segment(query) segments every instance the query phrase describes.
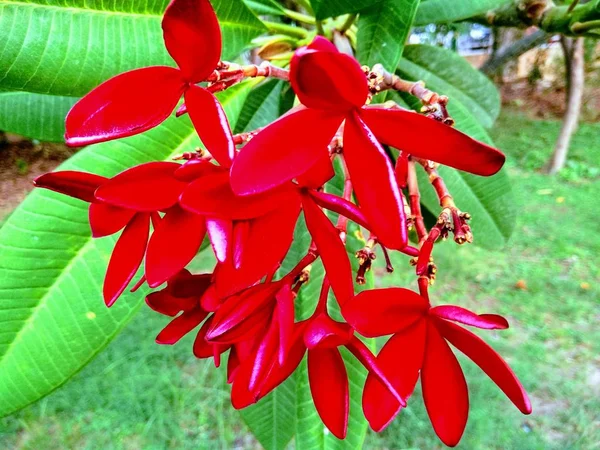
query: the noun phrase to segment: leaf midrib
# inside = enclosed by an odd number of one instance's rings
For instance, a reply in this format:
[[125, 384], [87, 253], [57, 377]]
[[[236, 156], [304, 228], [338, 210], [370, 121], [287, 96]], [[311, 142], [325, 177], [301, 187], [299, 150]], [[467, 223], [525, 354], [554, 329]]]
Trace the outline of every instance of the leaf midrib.
[[[73, 7], [64, 7], [60, 6], [25, 2], [10, 0], [4, 0], [0, 6], [13, 6], [29, 8], [36, 8], [61, 11], [61, 12], [70, 11], [74, 13], [83, 13], [103, 15], [113, 16], [140, 17], [152, 19], [160, 19], [164, 16], [153, 12], [143, 13], [129, 12], [106, 10], [97, 9], [86, 7], [81, 7], [77, 8]], [[223, 26], [254, 29], [263, 29], [262, 27], [246, 22], [236, 22], [219, 19], [219, 24]]]

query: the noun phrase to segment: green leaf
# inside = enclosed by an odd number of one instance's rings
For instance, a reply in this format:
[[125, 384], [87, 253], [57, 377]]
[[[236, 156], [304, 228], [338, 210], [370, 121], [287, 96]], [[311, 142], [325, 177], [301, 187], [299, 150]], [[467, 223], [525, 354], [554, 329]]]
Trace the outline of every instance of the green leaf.
[[244, 0], [247, 6], [251, 9], [257, 14], [262, 15], [283, 15], [283, 6], [278, 3], [274, 0]]
[[78, 99], [74, 97], [64, 97], [16, 91], [17, 92], [0, 92], [0, 129], [6, 131], [18, 134], [34, 139], [53, 142], [64, 142], [64, 134], [65, 128], [64, 121], [68, 111]]
[[249, 95], [243, 107], [236, 125], [235, 133], [240, 133], [246, 131], [251, 131], [265, 126], [277, 119], [280, 113], [280, 106], [282, 98], [282, 92], [284, 85], [283, 80], [268, 80], [257, 86]]
[[283, 450], [291, 440], [295, 432], [296, 426], [296, 380], [294, 376], [291, 376], [283, 383], [272, 392], [255, 404], [240, 411], [243, 419], [250, 429], [255, 437], [266, 450]]
[[[82, 96], [100, 83], [119, 73], [136, 68], [153, 65], [175, 65], [164, 48], [161, 27], [162, 13], [169, 0], [145, 0], [112, 1], [92, 0], [70, 0], [67, 8], [62, 0], [4, 0], [0, 5], [0, 88], [7, 90], [20, 90], [66, 96]], [[264, 26], [241, 0], [222, 0], [214, 4], [221, 26], [223, 37], [223, 59], [235, 58], [252, 39], [265, 31]]]
[[[469, 212], [472, 216], [470, 223], [474, 236], [474, 243], [483, 247], [495, 249], [504, 246], [514, 230], [516, 218], [515, 202], [509, 178], [504, 170], [491, 177], [481, 177], [440, 165], [438, 170], [445, 182], [459, 209]], [[448, 105], [449, 114], [456, 120], [456, 128], [472, 137], [490, 145], [494, 145], [492, 140], [467, 107], [458, 101], [451, 101]], [[417, 170], [422, 205], [435, 217], [442, 211], [437, 196], [424, 171]], [[415, 99], [405, 95], [401, 97], [414, 109], [418, 110], [421, 106]]]
[[415, 15], [419, 0], [385, 0], [361, 12], [358, 24], [357, 47], [357, 58], [361, 63], [372, 67], [375, 63], [381, 63], [388, 71], [394, 71], [398, 64]]
[[494, 84], [485, 76], [467, 62], [464, 58], [452, 51], [439, 47], [424, 45], [407, 45], [404, 50], [404, 55], [398, 67], [398, 75], [411, 80], [423, 80], [429, 88], [450, 98], [450, 104], [457, 101], [463, 104], [484, 127], [490, 128], [498, 116], [500, 109], [500, 96]]
[[[112, 237], [92, 240], [87, 219], [87, 206], [84, 202], [39, 188], [31, 193], [0, 229], [0, 382], [0, 417], [9, 414], [46, 395], [64, 383], [101, 351], [129, 320], [141, 304], [144, 293], [126, 294], [110, 310], [104, 306], [101, 287], [107, 263], [115, 241]], [[62, 165], [61, 170], [83, 170], [110, 176], [136, 164], [154, 160], [170, 159], [171, 155], [193, 150], [200, 142], [188, 118], [170, 118], [161, 126], [141, 135], [88, 147]], [[219, 95], [231, 123], [235, 123], [251, 84], [245, 82]]]
[[321, 20], [330, 17], [334, 17], [346, 14], [357, 13], [376, 4], [383, 0], [310, 0], [316, 19]]
[[454, 1], [442, 0], [428, 0], [422, 2], [417, 12], [415, 22], [415, 26], [426, 25], [432, 23], [446, 23], [464, 20], [497, 8], [503, 6], [513, 0], [458, 0]]

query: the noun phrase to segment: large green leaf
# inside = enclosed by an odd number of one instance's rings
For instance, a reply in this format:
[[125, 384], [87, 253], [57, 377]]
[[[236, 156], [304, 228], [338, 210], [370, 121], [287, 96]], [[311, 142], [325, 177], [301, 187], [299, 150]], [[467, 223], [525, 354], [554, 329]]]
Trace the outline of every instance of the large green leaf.
[[284, 82], [280, 80], [269, 80], [262, 83], [251, 91], [247, 99], [241, 112], [235, 128], [236, 133], [255, 130], [265, 126], [277, 119], [280, 113], [280, 109], [282, 97], [282, 91], [284, 86]]
[[[87, 220], [87, 205], [81, 201], [41, 189], [33, 192], [10, 217], [0, 230], [0, 380], [0, 416], [11, 413], [44, 396], [65, 382], [103, 349], [128, 321], [140, 305], [144, 293], [126, 294], [109, 310], [104, 306], [101, 294], [103, 277], [114, 242], [113, 237], [92, 240]], [[187, 118], [171, 118], [161, 126], [144, 134], [126, 139], [92, 146], [80, 152], [61, 166], [62, 170], [72, 169], [88, 171], [108, 176], [113, 175], [133, 165], [148, 161], [169, 159], [171, 155], [193, 150], [200, 143]], [[243, 83], [219, 95], [230, 120], [234, 125], [252, 83]]]
[[359, 12], [374, 5], [383, 0], [310, 0], [314, 12], [317, 19], [321, 20], [330, 17], [334, 17], [346, 14]]
[[[469, 212], [472, 216], [470, 223], [475, 239], [475, 243], [486, 248], [500, 248], [505, 244], [512, 233], [515, 225], [516, 216], [514, 199], [509, 178], [504, 170], [491, 177], [481, 177], [440, 165], [438, 169], [457, 205], [461, 210]], [[449, 114], [456, 120], [456, 128], [472, 137], [493, 146], [493, 141], [482, 126], [478, 122], [468, 108], [457, 100], [452, 100], [448, 105]], [[435, 216], [439, 215], [441, 209], [437, 196], [424, 171], [418, 170], [419, 183], [422, 205]], [[419, 109], [421, 105], [415, 99], [405, 95], [402, 99], [415, 109]]]
[[65, 128], [64, 119], [68, 111], [79, 98], [37, 94], [20, 91], [13, 92], [0, 92], [0, 129], [43, 141], [58, 142], [63, 142]]
[[380, 62], [387, 70], [394, 71], [400, 60], [406, 39], [411, 28], [419, 0], [384, 0], [361, 13], [358, 24], [357, 49], [357, 59], [363, 64], [371, 66]]
[[422, 2], [418, 10], [415, 22], [415, 26], [426, 25], [432, 23], [448, 23], [467, 19], [474, 16], [497, 8], [513, 0], [457, 0], [453, 1], [443, 0], [428, 0]]
[[283, 15], [284, 7], [278, 3], [274, 0], [243, 0], [255, 13], [262, 15]]
[[[168, 0], [130, 0], [126, 1], [78, 0], [3, 0], [0, 4], [0, 88], [7, 90], [19, 90], [68, 96], [81, 96], [103, 81], [119, 73], [135, 68], [152, 65], [174, 65], [164, 47], [160, 22]], [[264, 26], [241, 0], [223, 0], [213, 2], [221, 25], [223, 37], [223, 59], [235, 58], [252, 39], [265, 31]]]
[[473, 116], [486, 128], [490, 128], [498, 116], [500, 109], [500, 98], [498, 90], [489, 79], [473, 67], [463, 58], [454, 52], [443, 48], [425, 45], [407, 45], [404, 50], [404, 55], [398, 67], [398, 75], [413, 80], [423, 80], [428, 88], [450, 97], [450, 102], [459, 101], [472, 112]]

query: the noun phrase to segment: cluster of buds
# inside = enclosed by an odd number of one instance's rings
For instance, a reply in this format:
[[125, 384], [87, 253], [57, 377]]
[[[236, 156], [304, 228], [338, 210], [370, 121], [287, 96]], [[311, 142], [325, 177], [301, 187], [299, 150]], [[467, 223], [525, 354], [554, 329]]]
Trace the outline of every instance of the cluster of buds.
[[[504, 154], [461, 133], [442, 120], [388, 105], [368, 105], [374, 81], [394, 87], [398, 80], [368, 75], [352, 57], [339, 52], [334, 45], [320, 36], [294, 53], [289, 70], [267, 66], [240, 66], [220, 61], [221, 39], [218, 21], [208, 0], [172, 0], [163, 18], [164, 44], [179, 68], [151, 67], [127, 72], [105, 82], [75, 104], [66, 120], [68, 144], [83, 145], [134, 135], [156, 126], [174, 111], [182, 95], [185, 103], [176, 113], [188, 114], [206, 150], [182, 155], [179, 162], [148, 162], [109, 178], [83, 172], [61, 171], [40, 176], [34, 184], [89, 202], [89, 220], [94, 238], [121, 232], [108, 265], [103, 292], [108, 307], [127, 289], [144, 261], [144, 276], [133, 285], [133, 291], [145, 283], [158, 290], [147, 296], [148, 307], [173, 319], [156, 337], [159, 344], [173, 344], [198, 327], [192, 352], [199, 358], [214, 358], [216, 367], [225, 353], [233, 406], [240, 409], [260, 400], [291, 375], [307, 353], [309, 382], [316, 409], [330, 432], [343, 439], [348, 428], [349, 399], [348, 376], [339, 348], [346, 347], [368, 370], [363, 397], [364, 413], [374, 431], [383, 430], [406, 405], [420, 375], [425, 403], [435, 432], [447, 445], [457, 445], [467, 421], [468, 395], [464, 376], [448, 341], [479, 365], [524, 414], [532, 411], [527, 395], [511, 369], [485, 341], [455, 323], [486, 329], [508, 328], [505, 318], [491, 314], [479, 315], [457, 306], [431, 306], [427, 290], [435, 271], [430, 259], [434, 243], [452, 231], [458, 243], [472, 240], [466, 214], [458, 211], [431, 161], [483, 176], [495, 174], [504, 164]], [[265, 128], [234, 137], [214, 92], [255, 75], [288, 79], [301, 104]], [[376, 243], [383, 249], [389, 272], [393, 271], [387, 252], [396, 250], [416, 259], [417, 292], [405, 288], [371, 289], [355, 294], [352, 267], [345, 245], [348, 220], [370, 234], [367, 246], [356, 254], [360, 261], [356, 277], [360, 284], [373, 262]], [[425, 166], [439, 195], [443, 209], [439, 222], [428, 232], [422, 219], [414, 172], [416, 163]], [[309, 280], [310, 266], [320, 257], [326, 272], [314, 312], [307, 320], [296, 320], [294, 302]], [[291, 247], [298, 219], [304, 222], [313, 240], [291, 271], [283, 274], [280, 265]], [[213, 273], [191, 274], [187, 267], [207, 236], [217, 261]], [[327, 192], [327, 182], [333, 178], [335, 158], [343, 169], [344, 189], [341, 197]], [[358, 337], [392, 336], [377, 356]], [[345, 321], [333, 320], [328, 299], [331, 289]], [[409, 222], [417, 233], [419, 248], [409, 244]], [[395, 163], [384, 145], [401, 151]], [[339, 218], [335, 225], [323, 210], [335, 212]], [[446, 99], [437, 96], [434, 103], [445, 107]], [[420, 84], [410, 90], [425, 92]], [[410, 203], [403, 198], [407, 187]]]

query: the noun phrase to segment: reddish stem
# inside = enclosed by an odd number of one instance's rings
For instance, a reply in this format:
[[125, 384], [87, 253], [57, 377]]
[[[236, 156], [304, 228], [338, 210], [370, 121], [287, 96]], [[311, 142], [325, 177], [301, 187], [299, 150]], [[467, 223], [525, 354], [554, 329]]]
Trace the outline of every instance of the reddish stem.
[[427, 230], [425, 226], [422, 214], [420, 202], [420, 193], [416, 174], [415, 163], [411, 160], [408, 165], [408, 183], [410, 207], [413, 220], [413, 224], [418, 237], [418, 241], [422, 242], [427, 235]]

